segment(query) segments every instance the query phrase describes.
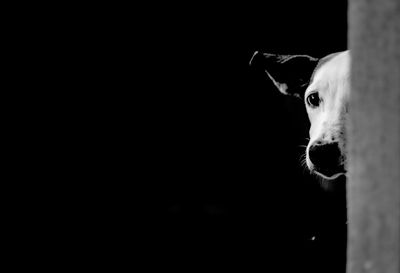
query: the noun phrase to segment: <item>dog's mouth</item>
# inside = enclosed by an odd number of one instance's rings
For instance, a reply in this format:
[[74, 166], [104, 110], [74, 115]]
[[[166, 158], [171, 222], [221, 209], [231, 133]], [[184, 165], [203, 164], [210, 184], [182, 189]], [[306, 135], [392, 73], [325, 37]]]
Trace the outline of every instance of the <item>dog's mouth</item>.
[[314, 172], [319, 175], [325, 179], [329, 180], [333, 180], [337, 178], [342, 175], [345, 175], [346, 173], [346, 169], [345, 171], [344, 165], [340, 165], [333, 168], [324, 168], [316, 166], [314, 166], [313, 172]]

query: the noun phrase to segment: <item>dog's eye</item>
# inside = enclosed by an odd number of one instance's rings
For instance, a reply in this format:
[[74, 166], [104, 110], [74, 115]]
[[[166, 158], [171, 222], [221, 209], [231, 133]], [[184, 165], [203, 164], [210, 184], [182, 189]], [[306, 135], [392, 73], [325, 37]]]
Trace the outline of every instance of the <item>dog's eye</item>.
[[319, 106], [320, 102], [320, 100], [319, 96], [317, 92], [311, 94], [307, 97], [307, 101], [308, 105], [314, 108]]

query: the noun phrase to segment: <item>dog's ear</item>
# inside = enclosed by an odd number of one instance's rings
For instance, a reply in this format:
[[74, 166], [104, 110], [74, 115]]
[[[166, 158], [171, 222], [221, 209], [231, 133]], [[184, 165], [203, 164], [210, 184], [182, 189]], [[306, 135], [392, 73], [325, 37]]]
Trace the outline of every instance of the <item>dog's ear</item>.
[[268, 76], [281, 93], [289, 95], [293, 95], [302, 98], [311, 78], [312, 74], [318, 63], [319, 59], [306, 55], [282, 55], [263, 53], [256, 51], [253, 55], [250, 61], [250, 66], [251, 66], [257, 69], [264, 70]]

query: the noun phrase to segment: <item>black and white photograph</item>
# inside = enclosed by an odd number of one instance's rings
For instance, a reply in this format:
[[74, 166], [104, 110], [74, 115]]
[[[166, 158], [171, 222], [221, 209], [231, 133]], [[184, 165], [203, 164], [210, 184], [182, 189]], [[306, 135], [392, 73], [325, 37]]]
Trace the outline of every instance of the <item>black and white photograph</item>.
[[[51, 63], [45, 76], [51, 84], [52, 94], [42, 100], [55, 109], [46, 113], [55, 119], [47, 128], [59, 127], [63, 140], [53, 141], [48, 174], [51, 186], [43, 186], [41, 191], [54, 201], [42, 202], [46, 212], [43, 218], [52, 223], [45, 230], [52, 233], [51, 256], [57, 257], [56, 268], [73, 268], [76, 261], [87, 263], [83, 270], [98, 267], [110, 272], [216, 272], [399, 273], [400, 266], [400, 2], [395, 0], [267, 1], [258, 3], [242, 2], [218, 3], [194, 2], [176, 3], [168, 2], [119, 5], [96, 4], [69, 8], [61, 18], [56, 12], [50, 13], [55, 18], [42, 23], [53, 28], [43, 34], [49, 42], [42, 50], [50, 55]], [[61, 109], [64, 104], [62, 119], [52, 114]], [[62, 256], [52, 249], [64, 249]], [[54, 24], [55, 20], [61, 21], [63, 26]]]

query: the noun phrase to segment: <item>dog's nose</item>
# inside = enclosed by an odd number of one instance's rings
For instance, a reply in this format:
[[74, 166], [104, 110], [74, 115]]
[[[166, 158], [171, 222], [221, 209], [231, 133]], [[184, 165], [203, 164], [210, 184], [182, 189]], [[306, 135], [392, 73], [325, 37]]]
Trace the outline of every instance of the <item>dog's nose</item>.
[[310, 161], [314, 164], [317, 169], [328, 170], [332, 170], [337, 168], [340, 164], [341, 151], [339, 147], [338, 142], [333, 142], [331, 143], [321, 143], [313, 144], [309, 149], [309, 157]]

